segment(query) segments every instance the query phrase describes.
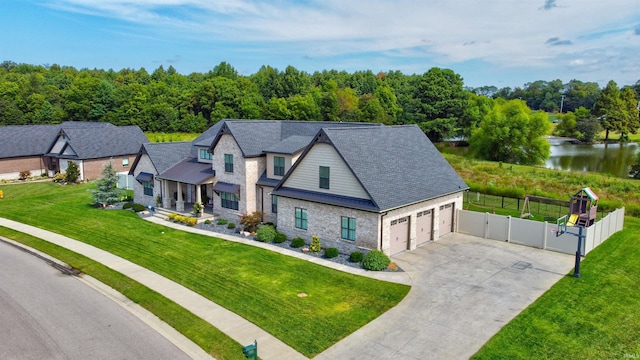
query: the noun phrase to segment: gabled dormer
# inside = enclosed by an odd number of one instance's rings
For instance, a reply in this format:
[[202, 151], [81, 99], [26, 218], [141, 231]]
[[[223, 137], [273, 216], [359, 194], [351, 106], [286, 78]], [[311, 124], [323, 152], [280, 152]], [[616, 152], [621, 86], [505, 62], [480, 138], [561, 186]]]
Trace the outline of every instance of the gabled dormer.
[[198, 162], [201, 163], [212, 163], [213, 159], [213, 156], [208, 147], [197, 146]]

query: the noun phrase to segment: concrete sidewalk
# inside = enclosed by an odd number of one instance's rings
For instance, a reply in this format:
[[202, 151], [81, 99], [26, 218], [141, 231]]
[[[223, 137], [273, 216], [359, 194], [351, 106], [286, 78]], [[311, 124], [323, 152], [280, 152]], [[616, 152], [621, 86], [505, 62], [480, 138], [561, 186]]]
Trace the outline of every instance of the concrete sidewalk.
[[23, 232], [65, 248], [85, 256], [133, 279], [173, 301], [216, 327], [241, 344], [245, 345], [257, 340], [259, 345], [259, 356], [263, 359], [306, 359], [306, 357], [252, 323], [179, 284], [165, 278], [151, 271], [122, 258], [105, 251], [81, 242], [43, 229], [6, 219], [0, 217], [0, 225], [18, 231]]

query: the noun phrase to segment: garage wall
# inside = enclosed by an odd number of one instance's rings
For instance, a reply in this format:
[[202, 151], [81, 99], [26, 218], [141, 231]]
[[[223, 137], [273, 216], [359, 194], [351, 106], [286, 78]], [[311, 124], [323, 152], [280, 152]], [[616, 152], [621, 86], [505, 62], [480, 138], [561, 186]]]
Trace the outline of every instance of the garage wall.
[[[408, 250], [413, 250], [418, 246], [417, 235], [417, 213], [427, 210], [432, 210], [433, 218], [432, 238], [436, 241], [440, 237], [439, 226], [440, 222], [439, 211], [439, 206], [453, 203], [455, 217], [456, 209], [462, 209], [463, 192], [457, 193], [426, 201], [404, 207], [390, 211], [382, 215], [382, 251], [388, 255], [392, 255], [391, 250], [391, 232], [390, 225], [392, 221], [405, 217], [409, 217], [409, 241]], [[453, 228], [455, 229], [456, 225], [456, 221], [454, 216]]]

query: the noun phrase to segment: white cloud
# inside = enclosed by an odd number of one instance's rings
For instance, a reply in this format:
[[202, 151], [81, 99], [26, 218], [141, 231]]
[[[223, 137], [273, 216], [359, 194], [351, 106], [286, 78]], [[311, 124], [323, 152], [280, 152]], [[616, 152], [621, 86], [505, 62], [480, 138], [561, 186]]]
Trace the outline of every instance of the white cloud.
[[[453, 64], [477, 59], [502, 67], [523, 67], [542, 68], [557, 67], [576, 68], [581, 61], [600, 64], [597, 71], [618, 73], [623, 69], [638, 70], [635, 65], [623, 64], [608, 56], [606, 52], [615, 52], [627, 60], [632, 53], [640, 54], [640, 8], [635, 1], [621, 0], [600, 1], [590, 0], [547, 0], [507, 2], [498, 0], [478, 1], [351, 0], [312, 0], [300, 1], [286, 0], [264, 1], [240, 0], [211, 1], [205, 0], [52, 0], [49, 5], [61, 10], [114, 18], [159, 29], [170, 29], [184, 36], [211, 38], [243, 44], [270, 43], [273, 47], [295, 52], [297, 56], [324, 57], [363, 53], [419, 59], [429, 56], [434, 61]], [[586, 55], [600, 58], [585, 60]]]

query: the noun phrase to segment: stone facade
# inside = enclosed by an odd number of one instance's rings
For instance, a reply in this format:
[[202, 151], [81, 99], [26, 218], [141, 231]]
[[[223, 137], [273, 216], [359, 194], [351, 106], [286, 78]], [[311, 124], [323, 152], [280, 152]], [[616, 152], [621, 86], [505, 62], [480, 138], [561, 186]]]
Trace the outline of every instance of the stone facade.
[[[216, 173], [215, 180], [228, 183], [240, 185], [240, 198], [238, 204], [238, 210], [227, 209], [222, 207], [220, 194], [213, 194], [215, 212], [221, 217], [233, 222], [237, 222], [242, 214], [247, 213], [247, 204], [252, 205], [255, 212], [255, 181], [249, 185], [253, 189], [253, 200], [249, 200], [247, 192], [247, 173], [246, 160], [232, 135], [224, 134], [220, 138], [214, 149], [213, 154], [212, 166]], [[233, 154], [233, 173], [225, 172], [225, 154]]]
[[46, 173], [45, 165], [41, 156], [34, 156], [32, 157], [8, 158], [4, 159], [0, 159], [0, 179], [18, 179], [21, 171], [30, 171], [32, 176], [39, 176], [44, 173]]
[[137, 165], [135, 170], [134, 177], [143, 172], [150, 173], [154, 175], [153, 186], [153, 196], [145, 195], [144, 190], [143, 184], [134, 179], [133, 185], [134, 191], [134, 202], [147, 206], [157, 206], [156, 201], [156, 197], [161, 195], [161, 181], [156, 179], [155, 176], [157, 175], [154, 167], [148, 155], [143, 154], [140, 159]]
[[[277, 221], [278, 231], [284, 233], [288, 238], [301, 237], [309, 244], [313, 235], [317, 235], [320, 239], [323, 247], [336, 247], [343, 253], [350, 253], [354, 248], [379, 249], [379, 214], [370, 212], [299, 200], [288, 198], [278, 197], [278, 212]], [[341, 216], [356, 218], [356, 241], [341, 239]], [[308, 221], [307, 231], [295, 227], [295, 207], [307, 209]]]

